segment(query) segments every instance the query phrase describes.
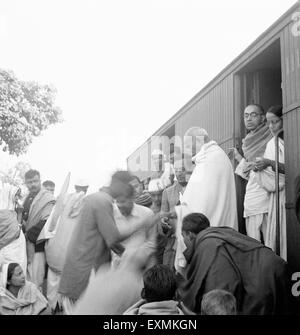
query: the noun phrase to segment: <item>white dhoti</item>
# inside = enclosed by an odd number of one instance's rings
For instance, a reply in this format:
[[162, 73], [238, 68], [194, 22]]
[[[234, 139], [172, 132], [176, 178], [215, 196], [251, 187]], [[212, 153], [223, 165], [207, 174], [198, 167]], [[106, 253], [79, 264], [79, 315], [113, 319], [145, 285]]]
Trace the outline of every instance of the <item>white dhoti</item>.
[[64, 315], [72, 315], [74, 311], [76, 302], [73, 301], [69, 298], [65, 296], [61, 295], [60, 294], [60, 299], [62, 304], [63, 312]]
[[33, 256], [32, 262], [28, 264], [27, 271], [27, 279], [37, 285], [37, 286], [42, 292], [42, 287], [45, 276], [46, 266], [46, 262], [45, 253], [43, 252], [35, 252]]
[[51, 270], [50, 266], [48, 269], [47, 280], [47, 296], [48, 302], [52, 310], [55, 310], [57, 303], [60, 305], [59, 297], [58, 292], [59, 285], [60, 279], [60, 274], [58, 274]]
[[262, 233], [264, 242], [266, 241], [266, 237], [267, 223], [268, 214], [267, 213], [263, 213], [263, 214], [252, 215], [245, 218], [246, 220], [246, 227], [247, 235], [252, 238], [257, 239], [255, 240], [261, 241], [261, 235]]
[[[276, 251], [276, 198], [276, 194], [272, 192], [270, 200], [270, 208], [267, 225], [266, 234], [265, 245], [271, 248], [275, 253]], [[286, 223], [285, 200], [285, 190], [280, 192], [280, 199], [279, 203], [280, 209], [279, 226], [280, 238], [279, 236], [280, 242], [280, 255], [283, 259], [287, 260], [287, 246]]]
[[246, 223], [246, 227], [247, 235], [261, 242], [261, 232], [263, 235], [264, 243], [266, 239], [266, 230], [268, 215], [269, 201], [270, 197], [268, 192], [257, 182], [256, 173], [251, 170], [249, 174], [242, 172], [247, 163], [243, 158], [237, 167], [235, 172], [243, 178], [248, 180], [244, 202], [244, 215]]
[[[58, 300], [61, 305], [62, 305], [63, 313], [63, 314], [68, 315], [73, 315], [77, 305], [78, 300], [73, 300], [66, 296], [59, 294], [58, 296]], [[96, 271], [95, 273], [94, 267], [91, 271], [89, 279], [89, 283], [88, 285], [95, 280], [96, 276]], [[89, 286], [83, 291], [81, 297], [84, 296], [86, 291]]]

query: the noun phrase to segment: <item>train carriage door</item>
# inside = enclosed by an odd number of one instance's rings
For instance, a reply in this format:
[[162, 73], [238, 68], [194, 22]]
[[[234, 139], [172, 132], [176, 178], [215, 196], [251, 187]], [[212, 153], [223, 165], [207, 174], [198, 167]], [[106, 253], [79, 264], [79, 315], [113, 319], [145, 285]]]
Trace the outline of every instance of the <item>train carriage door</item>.
[[256, 103], [262, 105], [266, 111], [271, 105], [282, 105], [282, 88], [281, 61], [280, 40], [278, 39], [274, 42], [258, 55], [243, 67], [239, 73], [241, 85], [240, 106], [243, 109], [239, 111], [240, 115], [241, 131], [243, 138], [246, 134], [246, 129], [245, 129], [242, 116], [244, 108], [251, 103]]
[[[235, 131], [235, 145], [240, 149], [242, 145], [242, 140], [246, 135], [246, 130], [244, 124], [243, 112], [246, 106], [252, 103], [254, 103], [262, 105], [266, 111], [271, 105], [282, 105], [282, 85], [281, 60], [280, 39], [277, 39], [270, 45], [257, 55], [249, 59], [249, 60], [235, 75]], [[239, 228], [241, 232], [245, 232], [245, 228], [243, 218], [243, 205], [246, 183], [240, 177], [236, 177], [238, 210], [239, 220]]]

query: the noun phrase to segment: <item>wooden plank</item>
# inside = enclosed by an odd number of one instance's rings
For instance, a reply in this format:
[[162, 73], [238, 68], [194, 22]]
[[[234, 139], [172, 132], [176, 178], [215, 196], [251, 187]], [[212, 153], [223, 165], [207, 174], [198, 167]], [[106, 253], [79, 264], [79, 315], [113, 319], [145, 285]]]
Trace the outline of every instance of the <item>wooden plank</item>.
[[291, 85], [292, 81], [291, 80], [291, 73], [290, 56], [289, 52], [290, 48], [290, 41], [289, 37], [290, 33], [288, 28], [285, 28], [285, 43], [284, 58], [286, 63], [284, 68], [286, 75], [286, 88], [285, 86], [286, 92], [286, 97], [287, 95], [286, 103], [289, 104], [290, 104], [292, 100], [292, 97], [291, 92], [292, 94]]
[[[294, 202], [294, 181], [296, 177], [300, 172], [300, 153], [299, 149], [300, 145], [300, 108], [288, 112], [284, 116], [285, 145], [285, 149], [286, 181], [286, 203], [289, 204]], [[293, 270], [299, 271], [300, 265], [300, 225], [295, 218], [294, 208], [286, 208], [287, 222], [287, 237], [288, 257], [288, 261]]]
[[282, 82], [281, 86], [282, 90], [282, 96], [283, 106], [285, 106], [287, 105], [287, 101], [286, 84], [286, 79], [287, 81], [286, 75], [286, 71], [284, 70], [286, 65], [285, 58], [285, 33], [283, 30], [282, 33], [280, 35], [280, 40], [281, 56]]
[[[300, 106], [299, 106], [296, 112], [297, 118], [297, 124], [295, 125], [297, 130], [297, 137], [298, 141], [295, 141], [295, 146], [298, 153], [298, 160], [296, 168], [298, 173], [300, 174], [300, 154], [299, 150], [300, 146]], [[294, 185], [294, 182], [293, 183]]]
[[[296, 73], [295, 54], [295, 38], [290, 32], [289, 34], [289, 50], [287, 50], [290, 56], [291, 76], [291, 99], [290, 103], [292, 103], [296, 102], [296, 95], [297, 97], [296, 90]], [[290, 23], [289, 28], [291, 28], [291, 24]]]
[[295, 65], [296, 71], [295, 75], [296, 87], [296, 101], [300, 101], [300, 37], [294, 37], [295, 41]]
[[[300, 172], [300, 154], [299, 150], [300, 138], [300, 133], [299, 129], [300, 125], [300, 117], [299, 119], [300, 108], [291, 112], [287, 116], [290, 120], [289, 125], [288, 136], [290, 137], [291, 147], [289, 153], [292, 157], [292, 165], [288, 166], [289, 186], [287, 202], [294, 202], [294, 181], [296, 177]], [[293, 266], [300, 266], [300, 252], [299, 248], [300, 232], [300, 225], [295, 221], [294, 209], [289, 214], [289, 224], [288, 228], [290, 232], [290, 239], [287, 241], [290, 241], [290, 260]]]

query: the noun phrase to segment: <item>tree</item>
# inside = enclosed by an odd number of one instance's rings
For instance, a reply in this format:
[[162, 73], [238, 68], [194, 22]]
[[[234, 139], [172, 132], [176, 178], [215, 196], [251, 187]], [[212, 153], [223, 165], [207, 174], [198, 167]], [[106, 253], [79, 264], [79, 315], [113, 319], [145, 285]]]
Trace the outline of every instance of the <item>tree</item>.
[[0, 172], [0, 181], [20, 187], [23, 183], [24, 185], [25, 174], [31, 167], [29, 163], [27, 162], [19, 161], [12, 166], [1, 167]]
[[17, 156], [26, 152], [28, 147], [32, 142], [33, 138], [38, 136], [51, 125], [62, 121], [61, 116], [61, 111], [59, 107], [55, 106], [55, 101], [56, 89], [49, 85], [41, 85], [35, 82], [29, 81], [21, 81], [17, 79], [13, 72], [0, 69], [0, 145], [3, 151], [7, 151], [11, 154], [16, 154]]

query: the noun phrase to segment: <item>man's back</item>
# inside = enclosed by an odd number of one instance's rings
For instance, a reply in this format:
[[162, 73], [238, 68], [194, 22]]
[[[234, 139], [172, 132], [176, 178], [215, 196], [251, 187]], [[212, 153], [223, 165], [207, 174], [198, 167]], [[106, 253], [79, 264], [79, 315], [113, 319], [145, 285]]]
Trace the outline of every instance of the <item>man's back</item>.
[[84, 196], [83, 192], [79, 193], [75, 193], [69, 194], [66, 197], [65, 205], [59, 220], [55, 235], [48, 242], [45, 247], [46, 256], [48, 265], [54, 272], [61, 274], [69, 244], [73, 234], [73, 232], [80, 218], [80, 211], [82, 208], [82, 203]]
[[102, 264], [110, 261], [110, 251], [109, 247], [120, 238], [119, 233], [114, 222], [112, 204], [112, 198], [106, 192], [99, 192], [90, 195], [85, 198], [79, 221], [74, 231], [69, 245], [63, 270], [60, 285], [59, 292], [64, 295], [70, 298], [77, 299], [88, 284], [90, 273], [94, 266], [96, 270]]
[[[204, 294], [216, 288], [225, 289], [234, 294], [237, 300], [238, 312], [245, 314], [277, 314], [288, 313], [289, 302], [288, 279], [287, 265], [286, 262], [274, 254], [271, 249], [265, 247], [257, 241], [239, 233], [232, 229], [227, 227], [212, 227], [206, 229], [197, 236], [194, 254], [189, 265], [188, 273], [188, 277], [193, 288], [189, 288], [186, 298], [195, 312], [200, 311], [201, 298]], [[192, 298], [195, 303], [191, 303], [191, 296], [198, 296], [198, 300]]]

